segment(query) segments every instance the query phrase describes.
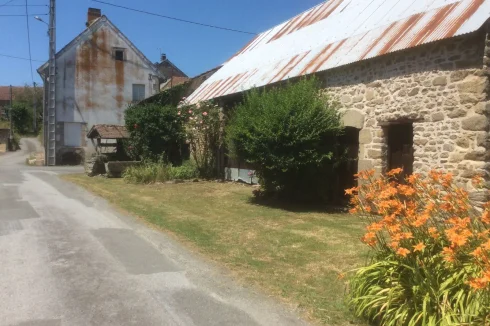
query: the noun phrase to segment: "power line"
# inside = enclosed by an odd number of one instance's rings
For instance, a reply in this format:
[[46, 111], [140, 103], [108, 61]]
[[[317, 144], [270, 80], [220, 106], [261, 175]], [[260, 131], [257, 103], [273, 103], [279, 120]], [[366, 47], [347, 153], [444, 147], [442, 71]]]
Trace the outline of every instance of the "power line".
[[[0, 57], [4, 57], [16, 59], [23, 60], [31, 60], [28, 58], [26, 58], [15, 56], [3, 54], [0, 54]], [[46, 60], [40, 60], [32, 59], [32, 61], [41, 62], [46, 62]]]
[[29, 21], [28, 4], [28, 0], [25, 0], [26, 21], [27, 29], [28, 50], [29, 54], [30, 71], [32, 83], [34, 84], [34, 77], [33, 73], [32, 56], [31, 49], [30, 34]]
[[[6, 6], [7, 7], [23, 7], [26, 5], [18, 5], [12, 4], [14, 5], [5, 4], [1, 6], [0, 7]], [[33, 5], [28, 5], [28, 7], [50, 7], [47, 5], [35, 4]], [[11, 0], [13, 1], [15, 0]]]
[[46, 16], [49, 14], [28, 14], [30, 15], [22, 14], [0, 14], [0, 17], [17, 17], [34, 16]]
[[174, 17], [167, 16], [155, 13], [145, 11], [114, 4], [103, 1], [97, 0], [92, 0], [92, 1], [104, 4], [115, 7], [146, 14], [154, 16], [156, 16], [168, 19], [196, 25], [208, 27], [218, 29], [234, 32], [246, 34], [257, 35], [257, 33], [239, 30], [223, 27], [207, 24], [191, 21], [178, 18]]
[[10, 3], [16, 0], [10, 0], [6, 2], [1, 5], [0, 6], [1, 7], [5, 6]]

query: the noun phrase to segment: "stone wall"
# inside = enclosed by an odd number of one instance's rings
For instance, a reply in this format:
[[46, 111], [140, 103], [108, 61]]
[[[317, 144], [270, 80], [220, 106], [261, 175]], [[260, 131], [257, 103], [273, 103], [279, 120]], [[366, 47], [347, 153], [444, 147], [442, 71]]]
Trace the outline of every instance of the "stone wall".
[[485, 33], [480, 32], [438, 42], [356, 63], [325, 72], [319, 75], [325, 85], [325, 91], [331, 99], [338, 102], [344, 114], [344, 125], [360, 128], [359, 170], [374, 168], [379, 172], [385, 170], [387, 165], [385, 126], [401, 121], [412, 122], [414, 131], [414, 172], [426, 172], [432, 169], [442, 169], [452, 172], [458, 182], [468, 184], [469, 179], [478, 173], [487, 176], [489, 157], [487, 143], [488, 127], [487, 114], [490, 109], [487, 92], [488, 84], [488, 77], [483, 65], [485, 49]]

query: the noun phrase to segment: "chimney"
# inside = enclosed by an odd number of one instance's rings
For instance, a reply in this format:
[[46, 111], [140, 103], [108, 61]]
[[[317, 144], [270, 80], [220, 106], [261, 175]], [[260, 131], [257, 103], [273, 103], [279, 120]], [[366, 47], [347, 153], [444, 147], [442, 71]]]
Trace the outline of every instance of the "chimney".
[[96, 19], [101, 17], [101, 10], [99, 9], [94, 8], [90, 8], [88, 9], [87, 20], [87, 24], [86, 22], [87, 27], [91, 25]]
[[167, 58], [166, 54], [161, 54], [161, 61], [162, 63], [166, 61], [167, 59]]

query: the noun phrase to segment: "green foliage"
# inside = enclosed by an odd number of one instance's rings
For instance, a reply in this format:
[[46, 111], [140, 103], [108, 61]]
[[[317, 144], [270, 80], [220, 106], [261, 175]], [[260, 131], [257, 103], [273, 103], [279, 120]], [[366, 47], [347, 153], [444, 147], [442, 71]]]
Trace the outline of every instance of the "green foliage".
[[148, 162], [139, 166], [134, 166], [127, 168], [123, 175], [124, 181], [133, 184], [148, 184], [168, 181], [177, 179], [182, 180], [193, 179], [198, 177], [198, 171], [195, 164], [190, 161], [186, 161], [180, 166], [174, 166], [160, 162], [156, 163], [152, 162]]
[[169, 178], [172, 179], [185, 180], [194, 179], [198, 177], [199, 177], [199, 172], [196, 165], [193, 161], [189, 160], [184, 162], [181, 166], [170, 166], [169, 169]]
[[161, 163], [147, 163], [140, 166], [136, 166], [128, 167], [123, 174], [124, 181], [128, 183], [135, 184], [148, 184], [158, 182], [163, 182], [169, 180], [169, 166], [165, 164]]
[[222, 139], [223, 121], [220, 108], [211, 102], [201, 102], [195, 105], [186, 105], [184, 104], [178, 113], [185, 126], [186, 136], [186, 140], [189, 145], [191, 154], [201, 177], [206, 178], [210, 178], [219, 176], [219, 171], [217, 170], [219, 157], [219, 153], [222, 143]]
[[137, 106], [141, 105], [154, 104], [164, 105], [177, 106], [184, 96], [186, 96], [189, 88], [189, 83], [183, 83], [185, 84], [178, 85], [171, 88], [163, 91], [159, 93], [140, 102]]
[[175, 107], [167, 105], [163, 106], [159, 104], [147, 104], [129, 107], [125, 113], [126, 127], [130, 134], [130, 138], [126, 143], [128, 153], [133, 159], [150, 161], [154, 162], [161, 161], [177, 164], [181, 163], [181, 156], [185, 133]]
[[13, 126], [15, 131], [23, 135], [28, 133], [32, 131], [32, 112], [29, 107], [22, 103], [14, 103], [11, 111], [12, 117]]
[[392, 326], [404, 325], [409, 326], [476, 325], [486, 325], [484, 321], [485, 314], [488, 310], [484, 303], [488, 303], [488, 293], [471, 291], [465, 284], [468, 274], [471, 274], [471, 266], [459, 270], [444, 268], [444, 262], [436, 257], [425, 261], [423, 266], [416, 261], [402, 263], [395, 254], [377, 257], [372, 264], [357, 271], [355, 278], [351, 282], [351, 301], [358, 316], [364, 316], [379, 325]]
[[328, 175], [332, 173], [339, 150], [337, 138], [342, 132], [340, 116], [336, 109], [328, 104], [327, 99], [319, 94], [318, 80], [314, 79], [303, 79], [298, 82], [267, 91], [253, 90], [246, 95], [244, 102], [237, 106], [226, 131], [226, 139], [231, 155], [252, 165], [255, 169], [265, 193], [272, 193], [291, 199], [307, 199], [316, 200], [325, 195], [325, 187], [328, 183]]
[[33, 129], [33, 102], [36, 101], [36, 119], [38, 128], [42, 123], [43, 91], [41, 87], [34, 88], [26, 85], [22, 91], [16, 91], [12, 110], [12, 117], [14, 128], [14, 130], [22, 135], [32, 133]]

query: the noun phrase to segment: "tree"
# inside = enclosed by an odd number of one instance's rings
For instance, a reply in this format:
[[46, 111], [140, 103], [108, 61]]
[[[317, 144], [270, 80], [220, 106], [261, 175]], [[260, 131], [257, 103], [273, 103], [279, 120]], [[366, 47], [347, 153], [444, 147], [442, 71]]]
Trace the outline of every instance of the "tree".
[[163, 161], [174, 164], [180, 164], [182, 159], [181, 155], [182, 147], [185, 137], [184, 127], [179, 118], [176, 107], [169, 105], [164, 105], [154, 103], [129, 107], [125, 112], [126, 127], [130, 134], [130, 138], [127, 141], [127, 150], [129, 155], [135, 159], [139, 159], [154, 162], [163, 160]]
[[43, 109], [43, 87], [38, 87], [34, 88], [26, 84], [22, 90], [16, 89], [13, 100], [12, 117], [14, 128], [18, 133], [23, 134], [30, 133], [33, 129], [33, 121], [34, 101], [36, 104], [36, 124], [38, 127], [42, 125]]

